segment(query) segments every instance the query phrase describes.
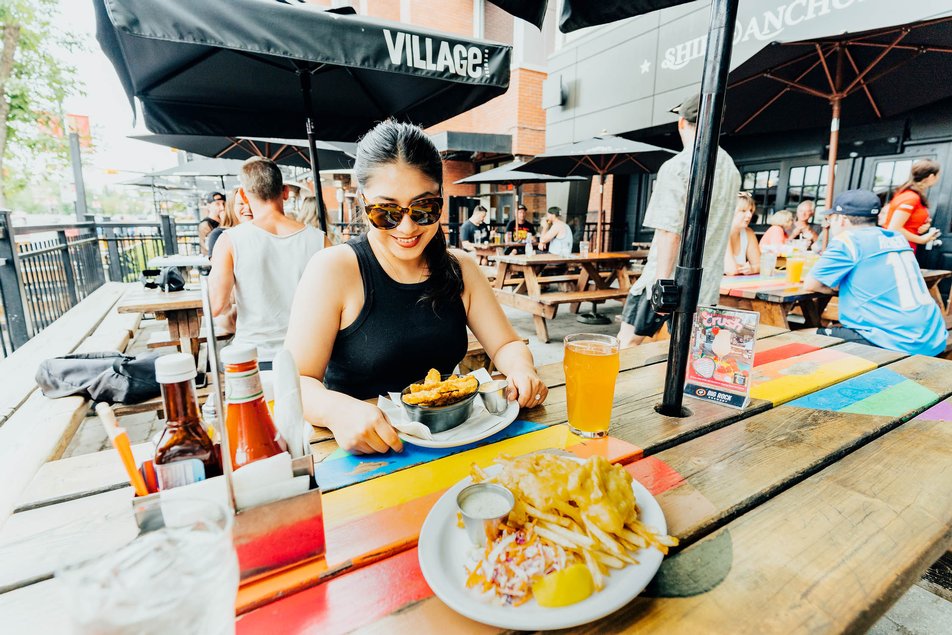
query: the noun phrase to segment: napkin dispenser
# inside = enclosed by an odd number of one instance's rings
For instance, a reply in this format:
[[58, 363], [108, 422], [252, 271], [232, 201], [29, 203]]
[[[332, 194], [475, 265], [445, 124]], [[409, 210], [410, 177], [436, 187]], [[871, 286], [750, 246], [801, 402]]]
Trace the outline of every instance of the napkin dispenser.
[[[242, 584], [259, 576], [301, 561], [323, 556], [326, 550], [321, 492], [314, 478], [313, 455], [293, 459], [291, 464], [294, 477], [307, 477], [307, 491], [283, 499], [240, 509], [234, 514], [233, 539], [238, 559]], [[185, 498], [207, 500], [234, 509], [234, 502], [230, 500], [228, 476], [220, 476], [193, 484], [133, 499], [133, 507], [146, 500]], [[161, 518], [136, 516], [140, 530], [147, 531], [165, 526]]]

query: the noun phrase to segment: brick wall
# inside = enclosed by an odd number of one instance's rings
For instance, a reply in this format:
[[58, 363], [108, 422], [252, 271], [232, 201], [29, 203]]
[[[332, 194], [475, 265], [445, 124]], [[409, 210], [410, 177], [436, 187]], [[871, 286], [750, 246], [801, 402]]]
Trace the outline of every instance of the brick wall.
[[543, 152], [545, 148], [545, 135], [546, 115], [541, 106], [542, 83], [547, 74], [538, 71], [517, 68], [512, 70], [509, 89], [506, 93], [476, 108], [428, 128], [429, 133], [445, 131], [475, 132], [512, 135], [513, 155], [533, 156]]
[[[469, 37], [473, 37], [473, 11], [472, 0], [411, 0], [408, 21], [413, 24], [422, 27]], [[377, 3], [373, 0], [367, 4], [369, 9], [374, 16], [376, 10], [373, 5]]]
[[465, 184], [457, 185], [454, 181], [470, 176], [476, 172], [473, 162], [464, 161], [450, 160], [443, 162], [444, 180], [444, 192], [446, 197], [453, 196], [472, 196], [476, 194], [476, 185], [472, 184]]

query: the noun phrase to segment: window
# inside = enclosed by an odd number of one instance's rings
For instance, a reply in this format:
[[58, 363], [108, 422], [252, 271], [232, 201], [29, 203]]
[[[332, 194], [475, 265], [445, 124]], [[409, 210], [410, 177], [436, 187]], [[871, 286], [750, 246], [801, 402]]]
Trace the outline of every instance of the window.
[[801, 202], [807, 200], [814, 200], [818, 210], [825, 208], [828, 180], [828, 164], [804, 166], [791, 168], [789, 175], [789, 180], [787, 192], [787, 207], [795, 208]]
[[744, 172], [742, 176], [742, 184], [741, 189], [752, 194], [757, 205], [756, 211], [752, 220], [752, 224], [761, 224], [765, 222], [767, 217], [775, 211], [777, 199], [777, 185], [780, 173], [778, 169], [764, 169]]
[[909, 178], [913, 161], [912, 159], [906, 159], [894, 161], [881, 161], [876, 164], [873, 183], [873, 190], [880, 199], [883, 205], [889, 202], [892, 198], [897, 188], [901, 185]]

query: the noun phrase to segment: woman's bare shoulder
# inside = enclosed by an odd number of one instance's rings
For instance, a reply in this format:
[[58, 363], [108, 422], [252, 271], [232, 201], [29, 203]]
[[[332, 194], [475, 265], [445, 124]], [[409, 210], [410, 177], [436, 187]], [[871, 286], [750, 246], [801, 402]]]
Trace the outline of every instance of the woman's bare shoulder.
[[310, 259], [302, 277], [312, 281], [316, 279], [329, 281], [335, 286], [341, 286], [341, 282], [347, 282], [355, 276], [359, 278], [359, 266], [356, 254], [353, 249], [345, 244], [342, 244], [324, 248], [316, 252]]

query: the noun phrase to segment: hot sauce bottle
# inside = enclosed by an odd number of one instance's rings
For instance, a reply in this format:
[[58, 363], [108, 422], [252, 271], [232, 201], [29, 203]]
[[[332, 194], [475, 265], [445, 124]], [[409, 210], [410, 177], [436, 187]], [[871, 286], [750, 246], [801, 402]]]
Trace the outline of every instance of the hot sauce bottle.
[[221, 350], [221, 357], [225, 372], [225, 398], [226, 402], [225, 427], [228, 438], [233, 468], [237, 469], [254, 461], [267, 458], [286, 451], [287, 445], [277, 430], [265, 401], [257, 360], [257, 349], [250, 345], [234, 344]]
[[155, 366], [156, 380], [160, 384], [166, 418], [166, 426], [156, 445], [154, 462], [159, 488], [163, 490], [198, 482], [222, 474], [220, 458], [202, 423], [196, 397], [195, 386], [196, 369], [194, 359], [188, 353], [176, 353], [157, 358]]

